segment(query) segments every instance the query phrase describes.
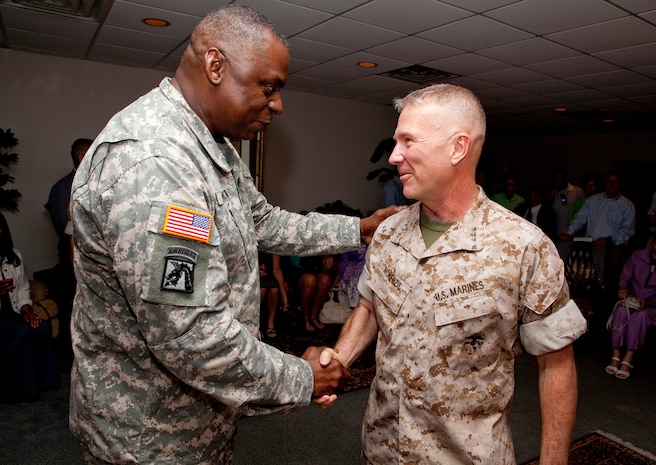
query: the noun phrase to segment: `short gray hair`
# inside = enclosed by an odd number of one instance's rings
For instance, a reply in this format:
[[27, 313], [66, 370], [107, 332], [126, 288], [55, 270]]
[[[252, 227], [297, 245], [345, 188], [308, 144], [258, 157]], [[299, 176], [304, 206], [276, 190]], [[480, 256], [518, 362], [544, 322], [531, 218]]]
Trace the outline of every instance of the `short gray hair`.
[[191, 35], [191, 46], [196, 56], [202, 56], [206, 50], [217, 45], [217, 43], [225, 43], [238, 44], [246, 53], [263, 51], [265, 39], [268, 33], [282, 43], [285, 47], [289, 48], [287, 40], [275, 25], [267, 18], [255, 9], [242, 5], [229, 5], [218, 9], [206, 15], [194, 29]]
[[479, 129], [484, 136], [486, 125], [486, 116], [482, 105], [479, 100], [472, 91], [463, 87], [454, 84], [438, 83], [416, 90], [401, 98], [395, 98], [393, 101], [394, 108], [400, 113], [405, 107], [413, 105], [438, 105], [447, 106], [456, 114], [475, 128]]

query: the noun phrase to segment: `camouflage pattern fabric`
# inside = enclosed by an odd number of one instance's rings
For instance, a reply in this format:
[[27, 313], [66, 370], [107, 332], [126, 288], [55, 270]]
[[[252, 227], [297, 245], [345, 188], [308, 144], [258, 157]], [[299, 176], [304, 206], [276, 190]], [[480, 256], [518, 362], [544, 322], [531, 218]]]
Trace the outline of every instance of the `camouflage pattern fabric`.
[[256, 188], [250, 174], [227, 139], [215, 140], [167, 78], [156, 88], [114, 116], [96, 140], [76, 173], [71, 201], [75, 246], [75, 269], [78, 285], [73, 311], [72, 332], [75, 360], [72, 373], [70, 419], [71, 429], [98, 463], [185, 464], [231, 463], [236, 422], [240, 414], [270, 413], [307, 406], [311, 400], [313, 377], [309, 364], [259, 341], [259, 298], [258, 249], [284, 255], [339, 253], [360, 245], [359, 219], [343, 216], [310, 214], [302, 216], [271, 206]]
[[[379, 326], [376, 354], [376, 372], [364, 420], [362, 435], [365, 464], [514, 464], [515, 460], [508, 419], [514, 388], [514, 359], [521, 352], [518, 331], [520, 323], [535, 322], [539, 324], [549, 318], [560, 320], [559, 310], [570, 301], [562, 263], [553, 244], [540, 229], [490, 200], [480, 191], [477, 199], [464, 218], [451, 227], [427, 250], [420, 231], [420, 205], [416, 204], [386, 220], [378, 229], [368, 249], [367, 261], [359, 286], [362, 295], [373, 302]], [[585, 321], [575, 305], [569, 333], [559, 335], [560, 348], [572, 342], [585, 330]]]

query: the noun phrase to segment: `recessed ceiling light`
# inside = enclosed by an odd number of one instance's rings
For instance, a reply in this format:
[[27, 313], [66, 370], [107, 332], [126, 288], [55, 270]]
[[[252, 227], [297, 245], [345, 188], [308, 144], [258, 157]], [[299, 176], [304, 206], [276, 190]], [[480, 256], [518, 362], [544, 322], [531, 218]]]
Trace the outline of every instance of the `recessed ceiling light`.
[[171, 24], [167, 21], [162, 19], [156, 18], [146, 18], [141, 21], [147, 25], [154, 27], [165, 27], [170, 25]]
[[378, 66], [377, 63], [369, 61], [361, 61], [363, 62], [359, 62], [356, 64], [360, 67], [367, 68], [373, 68]]

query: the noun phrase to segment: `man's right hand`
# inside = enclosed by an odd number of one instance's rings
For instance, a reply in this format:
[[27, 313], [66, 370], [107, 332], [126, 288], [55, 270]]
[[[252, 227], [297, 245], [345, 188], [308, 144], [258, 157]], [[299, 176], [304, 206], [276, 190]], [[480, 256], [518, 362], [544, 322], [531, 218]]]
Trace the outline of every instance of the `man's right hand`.
[[313, 347], [309, 347], [304, 353], [302, 358], [310, 363], [313, 374], [314, 380], [313, 399], [319, 399], [328, 396], [331, 400], [330, 405], [334, 401], [336, 393], [343, 391], [346, 379], [349, 377], [349, 373], [337, 359], [333, 359], [327, 364], [323, 366], [320, 362], [320, 356], [325, 348]]

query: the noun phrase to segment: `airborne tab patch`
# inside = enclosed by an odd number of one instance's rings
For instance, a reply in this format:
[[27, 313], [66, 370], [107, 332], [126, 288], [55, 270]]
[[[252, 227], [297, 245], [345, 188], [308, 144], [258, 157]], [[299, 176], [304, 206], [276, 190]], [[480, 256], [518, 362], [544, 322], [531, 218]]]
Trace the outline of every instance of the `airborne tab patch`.
[[162, 232], [164, 233], [206, 243], [210, 242], [209, 241], [212, 225], [212, 216], [199, 212], [172, 205], [169, 205], [167, 211]]

